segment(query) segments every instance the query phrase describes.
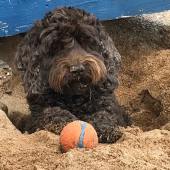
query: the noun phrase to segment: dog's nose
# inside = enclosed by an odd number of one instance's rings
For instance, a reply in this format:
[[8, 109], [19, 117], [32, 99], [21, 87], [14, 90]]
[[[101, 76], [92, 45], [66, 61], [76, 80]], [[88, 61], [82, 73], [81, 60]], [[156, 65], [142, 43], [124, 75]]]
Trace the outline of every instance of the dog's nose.
[[70, 72], [81, 72], [85, 70], [84, 66], [81, 64], [79, 65], [74, 65], [70, 67]]

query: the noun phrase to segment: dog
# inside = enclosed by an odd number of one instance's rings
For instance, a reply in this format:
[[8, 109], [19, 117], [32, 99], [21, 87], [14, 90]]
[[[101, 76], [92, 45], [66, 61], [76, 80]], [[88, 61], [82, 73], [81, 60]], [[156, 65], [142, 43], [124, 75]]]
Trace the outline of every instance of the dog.
[[16, 67], [21, 74], [28, 102], [31, 112], [31, 117], [30, 122], [25, 125], [24, 129], [31, 133], [37, 130], [44, 129], [59, 134], [64, 126], [68, 123], [78, 119], [91, 123], [96, 130], [101, 143], [112, 143], [117, 141], [122, 135], [119, 127], [121, 126], [125, 127], [131, 124], [130, 118], [126, 112], [122, 108], [117, 101], [115, 96], [114, 91], [118, 86], [117, 76], [121, 62], [121, 57], [108, 33], [104, 29], [100, 21], [93, 15], [81, 9], [70, 7], [62, 7], [54, 10], [46, 14], [46, 16], [41, 20], [36, 22], [32, 28], [27, 33], [23, 40], [18, 47], [15, 59]]

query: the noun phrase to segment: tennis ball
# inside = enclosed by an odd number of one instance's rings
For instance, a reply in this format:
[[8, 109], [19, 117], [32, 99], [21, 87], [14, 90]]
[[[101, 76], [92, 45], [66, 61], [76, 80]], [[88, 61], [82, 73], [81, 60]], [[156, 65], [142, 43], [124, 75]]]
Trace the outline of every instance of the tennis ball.
[[96, 132], [92, 125], [86, 122], [77, 120], [78, 121], [74, 121], [66, 125], [61, 132], [59, 141], [60, 141], [61, 150], [64, 152], [66, 152], [71, 149], [76, 148], [93, 148], [97, 146], [98, 142], [98, 137]]

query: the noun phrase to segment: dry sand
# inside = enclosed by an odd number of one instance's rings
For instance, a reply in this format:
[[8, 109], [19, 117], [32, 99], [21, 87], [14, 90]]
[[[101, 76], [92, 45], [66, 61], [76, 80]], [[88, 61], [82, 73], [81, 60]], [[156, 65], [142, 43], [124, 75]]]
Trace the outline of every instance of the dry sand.
[[0, 170], [53, 170], [57, 169], [76, 170], [100, 170], [117, 170], [132, 169], [147, 170], [151, 169], [156, 170], [170, 169], [170, 132], [166, 130], [155, 130], [143, 133], [139, 128], [129, 128], [124, 130], [124, 136], [116, 144], [108, 145], [103, 145], [101, 144], [96, 148], [92, 150], [75, 149], [64, 154], [60, 153], [59, 149], [58, 136], [48, 132], [44, 131], [40, 131], [30, 135], [22, 134], [17, 130], [13, 126], [6, 116], [4, 112], [0, 111], [0, 131], [1, 135], [0, 140]]

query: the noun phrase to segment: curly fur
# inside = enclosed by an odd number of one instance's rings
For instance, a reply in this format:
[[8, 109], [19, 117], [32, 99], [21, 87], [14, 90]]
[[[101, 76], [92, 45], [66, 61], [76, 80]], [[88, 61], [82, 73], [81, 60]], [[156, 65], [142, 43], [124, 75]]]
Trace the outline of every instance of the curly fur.
[[[32, 122], [27, 130], [32, 132], [38, 129], [46, 129], [59, 134], [64, 125], [69, 122], [74, 120], [79, 119], [92, 123], [96, 129], [101, 143], [102, 142], [112, 143], [121, 137], [121, 133], [118, 126], [126, 126], [130, 124], [130, 120], [128, 116], [119, 105], [113, 93], [118, 84], [117, 79], [117, 75], [121, 60], [121, 58], [111, 39], [95, 16], [82, 10], [69, 7], [65, 7], [49, 12], [41, 21], [37, 21], [31, 30], [26, 35], [24, 39], [19, 46], [16, 55], [16, 66], [21, 72], [28, 101], [32, 114]], [[76, 67], [83, 68], [77, 75]]]

